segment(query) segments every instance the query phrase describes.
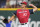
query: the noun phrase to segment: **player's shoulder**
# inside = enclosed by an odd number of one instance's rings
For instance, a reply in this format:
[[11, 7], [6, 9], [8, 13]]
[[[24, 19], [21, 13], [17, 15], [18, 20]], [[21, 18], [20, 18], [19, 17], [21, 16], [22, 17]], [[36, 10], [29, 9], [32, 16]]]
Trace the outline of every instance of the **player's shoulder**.
[[32, 9], [28, 9], [27, 7], [27, 10], [34, 10]]
[[33, 9], [29, 9], [29, 11], [33, 11]]

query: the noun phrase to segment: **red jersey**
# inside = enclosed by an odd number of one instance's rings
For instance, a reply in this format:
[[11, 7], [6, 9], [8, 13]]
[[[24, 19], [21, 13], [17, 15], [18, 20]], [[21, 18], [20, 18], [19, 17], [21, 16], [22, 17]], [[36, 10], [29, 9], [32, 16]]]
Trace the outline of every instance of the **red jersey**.
[[13, 12], [16, 16], [17, 14], [18, 20], [19, 18], [20, 23], [27, 23], [29, 18], [30, 14], [33, 14], [33, 9], [28, 10], [30, 9], [25, 10], [27, 9], [24, 10], [20, 9], [16, 10], [18, 11]]
[[21, 24], [22, 23], [27, 23], [30, 15], [30, 13], [28, 9], [22, 10], [23, 9], [18, 9], [17, 12], [17, 16]]

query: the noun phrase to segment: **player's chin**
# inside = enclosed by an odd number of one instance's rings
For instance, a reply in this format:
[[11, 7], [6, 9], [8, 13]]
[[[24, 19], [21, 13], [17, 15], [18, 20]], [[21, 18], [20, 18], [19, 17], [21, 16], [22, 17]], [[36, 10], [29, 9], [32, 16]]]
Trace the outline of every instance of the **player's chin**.
[[20, 7], [23, 8], [25, 7]]

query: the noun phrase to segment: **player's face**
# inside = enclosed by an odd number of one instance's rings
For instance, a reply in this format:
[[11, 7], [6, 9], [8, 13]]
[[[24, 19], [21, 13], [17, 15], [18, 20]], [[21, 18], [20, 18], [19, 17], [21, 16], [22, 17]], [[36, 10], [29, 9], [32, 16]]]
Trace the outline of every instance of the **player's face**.
[[26, 6], [27, 5], [23, 4], [22, 3], [21, 8], [25, 8]]

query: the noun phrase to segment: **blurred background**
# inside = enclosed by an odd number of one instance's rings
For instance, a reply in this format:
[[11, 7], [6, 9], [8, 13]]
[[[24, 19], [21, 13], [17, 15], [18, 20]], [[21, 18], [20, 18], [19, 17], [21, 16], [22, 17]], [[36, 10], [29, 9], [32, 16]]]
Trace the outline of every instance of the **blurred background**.
[[[31, 4], [29, 3], [33, 4], [39, 8], [40, 8], [40, 0], [0, 0], [0, 8], [20, 8], [21, 3], [20, 5], [20, 3], [24, 1], [25, 1], [29, 4]], [[29, 5], [26, 6], [29, 8], [32, 8], [30, 7], [29, 6]]]
[[[40, 0], [0, 0], [0, 27], [15, 27], [15, 26], [17, 27], [19, 25], [19, 21], [18, 21], [17, 17], [15, 17], [17, 19], [13, 23], [8, 23], [8, 24], [3, 23], [3, 20], [5, 17], [6, 19], [10, 19], [12, 15], [13, 16], [13, 14], [19, 8], [20, 9], [20, 6], [21, 4], [20, 4], [21, 2], [26, 1], [28, 3], [27, 6], [29, 9], [32, 9], [32, 7], [29, 6], [29, 4], [33, 4], [38, 7], [38, 10], [34, 14], [30, 15], [30, 17], [28, 21], [29, 21], [30, 27], [40, 27]], [[14, 10], [13, 10], [14, 9]], [[18, 21], [18, 22], [17, 21]], [[18, 24], [18, 25], [17, 24]], [[16, 26], [17, 25], [17, 26]]]

